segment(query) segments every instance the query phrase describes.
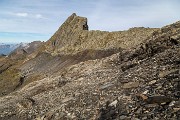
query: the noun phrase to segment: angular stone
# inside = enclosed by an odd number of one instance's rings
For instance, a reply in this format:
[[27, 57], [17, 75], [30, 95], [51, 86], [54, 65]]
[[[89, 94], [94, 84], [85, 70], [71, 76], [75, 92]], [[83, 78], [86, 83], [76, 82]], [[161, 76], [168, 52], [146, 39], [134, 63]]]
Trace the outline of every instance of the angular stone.
[[115, 108], [118, 102], [116, 99], [114, 102], [113, 100], [113, 102], [108, 105], [110, 106], [115, 106]]
[[142, 94], [146, 94], [150, 91], [148, 90], [147, 90], [142, 93]]
[[105, 84], [99, 88], [102, 90], [110, 87], [114, 85], [112, 83], [108, 83], [106, 84]]
[[138, 87], [140, 83], [138, 81], [136, 82], [129, 82], [124, 84], [123, 87], [123, 88], [127, 89], [130, 88], [134, 88]]
[[153, 80], [149, 82], [149, 85], [151, 85], [157, 82], [155, 81], [157, 80]]
[[173, 109], [175, 112], [180, 111], [180, 108], [173, 108]]
[[66, 98], [61, 101], [63, 103], [65, 103], [69, 101], [74, 100], [74, 98], [72, 97], [68, 97], [70, 98]]
[[178, 69], [173, 69], [171, 70], [167, 70], [159, 72], [159, 73], [158, 77], [162, 78], [174, 72], [178, 71]]
[[127, 118], [127, 116], [123, 115], [118, 118], [121, 120], [123, 120]]
[[165, 96], [151, 96], [150, 98], [149, 96], [147, 100], [146, 98], [146, 102], [150, 104], [155, 104], [156, 103], [157, 104], [168, 103], [174, 100], [175, 99]]
[[177, 102], [173, 101], [169, 104], [170, 107], [175, 105], [175, 103]]

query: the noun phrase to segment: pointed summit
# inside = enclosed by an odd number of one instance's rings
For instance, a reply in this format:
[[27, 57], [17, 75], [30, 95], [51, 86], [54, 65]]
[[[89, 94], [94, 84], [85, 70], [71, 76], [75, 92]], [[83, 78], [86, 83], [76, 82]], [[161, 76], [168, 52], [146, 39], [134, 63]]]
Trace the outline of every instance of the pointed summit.
[[72, 15], [67, 18], [67, 19], [60, 28], [64, 25], [67, 27], [69, 24], [75, 31], [75, 29], [82, 30], [88, 30], [87, 19], [88, 18], [77, 16], [76, 13], [73, 13]]
[[74, 13], [67, 18], [72, 19], [77, 16], [76, 13]]
[[51, 48], [50, 47], [51, 51], [53, 47], [53, 49], [58, 47], [59, 48], [63, 46], [63, 45], [68, 43], [72, 41], [73, 38], [74, 40], [74, 36], [78, 36], [82, 31], [87, 30], [88, 30], [87, 19], [88, 18], [77, 16], [76, 13], [73, 13], [72, 15], [67, 18], [67, 19], [60, 27], [56, 32], [50, 39], [47, 43], [48, 43], [48, 47], [50, 44]]
[[70, 16], [77, 16], [76, 13], [74, 13]]

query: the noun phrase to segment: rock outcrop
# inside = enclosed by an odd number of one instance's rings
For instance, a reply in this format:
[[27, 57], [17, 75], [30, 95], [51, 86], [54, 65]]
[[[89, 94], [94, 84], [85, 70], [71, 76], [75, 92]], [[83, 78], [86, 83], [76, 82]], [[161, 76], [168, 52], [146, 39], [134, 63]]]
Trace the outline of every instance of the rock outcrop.
[[[89, 31], [86, 18], [80, 17], [73, 14], [67, 20], [59, 29], [50, 40], [38, 47], [37, 51], [31, 53], [32, 57], [28, 55], [24, 59], [14, 62], [9, 58], [0, 58], [0, 64], [2, 73], [0, 73], [0, 82], [4, 85], [1, 85], [0, 90], [4, 91], [0, 98], [0, 119], [5, 120], [26, 120], [30, 119], [45, 120], [63, 120], [70, 119], [74, 120], [83, 119], [110, 120], [133, 119], [137, 120], [140, 119], [144, 120], [155, 119], [171, 119], [178, 120], [180, 117], [180, 57], [180, 21], [164, 27], [160, 29], [142, 28], [133, 28], [126, 31], [115, 32]], [[10, 80], [6, 77], [10, 72], [14, 77]], [[13, 85], [8, 82], [4, 80], [11, 81]], [[12, 71], [18, 70], [14, 74]]]

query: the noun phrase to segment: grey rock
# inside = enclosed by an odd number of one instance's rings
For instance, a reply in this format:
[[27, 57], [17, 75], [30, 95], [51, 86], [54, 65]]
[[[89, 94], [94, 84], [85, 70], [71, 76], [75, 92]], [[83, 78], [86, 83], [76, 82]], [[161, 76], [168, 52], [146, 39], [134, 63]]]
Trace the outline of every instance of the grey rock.
[[136, 82], [129, 82], [124, 84], [123, 87], [123, 88], [127, 89], [130, 88], [134, 88], [138, 87], [140, 83], [138, 81]]
[[109, 83], [107, 83], [99, 88], [102, 90], [113, 86], [115, 84]]
[[115, 108], [118, 102], [116, 99], [114, 102], [113, 100], [113, 102], [108, 105], [110, 106], [115, 106]]
[[118, 118], [121, 120], [123, 120], [127, 118], [127, 116], [123, 115]]

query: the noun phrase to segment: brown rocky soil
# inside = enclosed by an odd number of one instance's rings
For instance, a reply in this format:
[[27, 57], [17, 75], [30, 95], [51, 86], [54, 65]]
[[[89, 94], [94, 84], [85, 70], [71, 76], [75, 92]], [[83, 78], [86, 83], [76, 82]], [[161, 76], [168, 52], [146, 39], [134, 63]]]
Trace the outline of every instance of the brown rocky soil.
[[[73, 14], [67, 20], [59, 29], [52, 38], [23, 59], [14, 61], [9, 58], [0, 58], [0, 75], [1, 91], [9, 91], [1, 93], [0, 102], [0, 119], [5, 120], [27, 120], [31, 119], [42, 120], [64, 120], [68, 119], [77, 120], [95, 119], [100, 120], [147, 120], [151, 119], [156, 120], [169, 119], [176, 120], [180, 119], [180, 44], [180, 21], [164, 27], [160, 29], [140, 28], [134, 28], [127, 31], [115, 32], [88, 31], [87, 19]], [[11, 78], [13, 85], [5, 82], [5, 81]], [[16, 77], [7, 77], [17, 73]], [[10, 73], [13, 69], [18, 71]], [[84, 35], [83, 39], [79, 37]]]

